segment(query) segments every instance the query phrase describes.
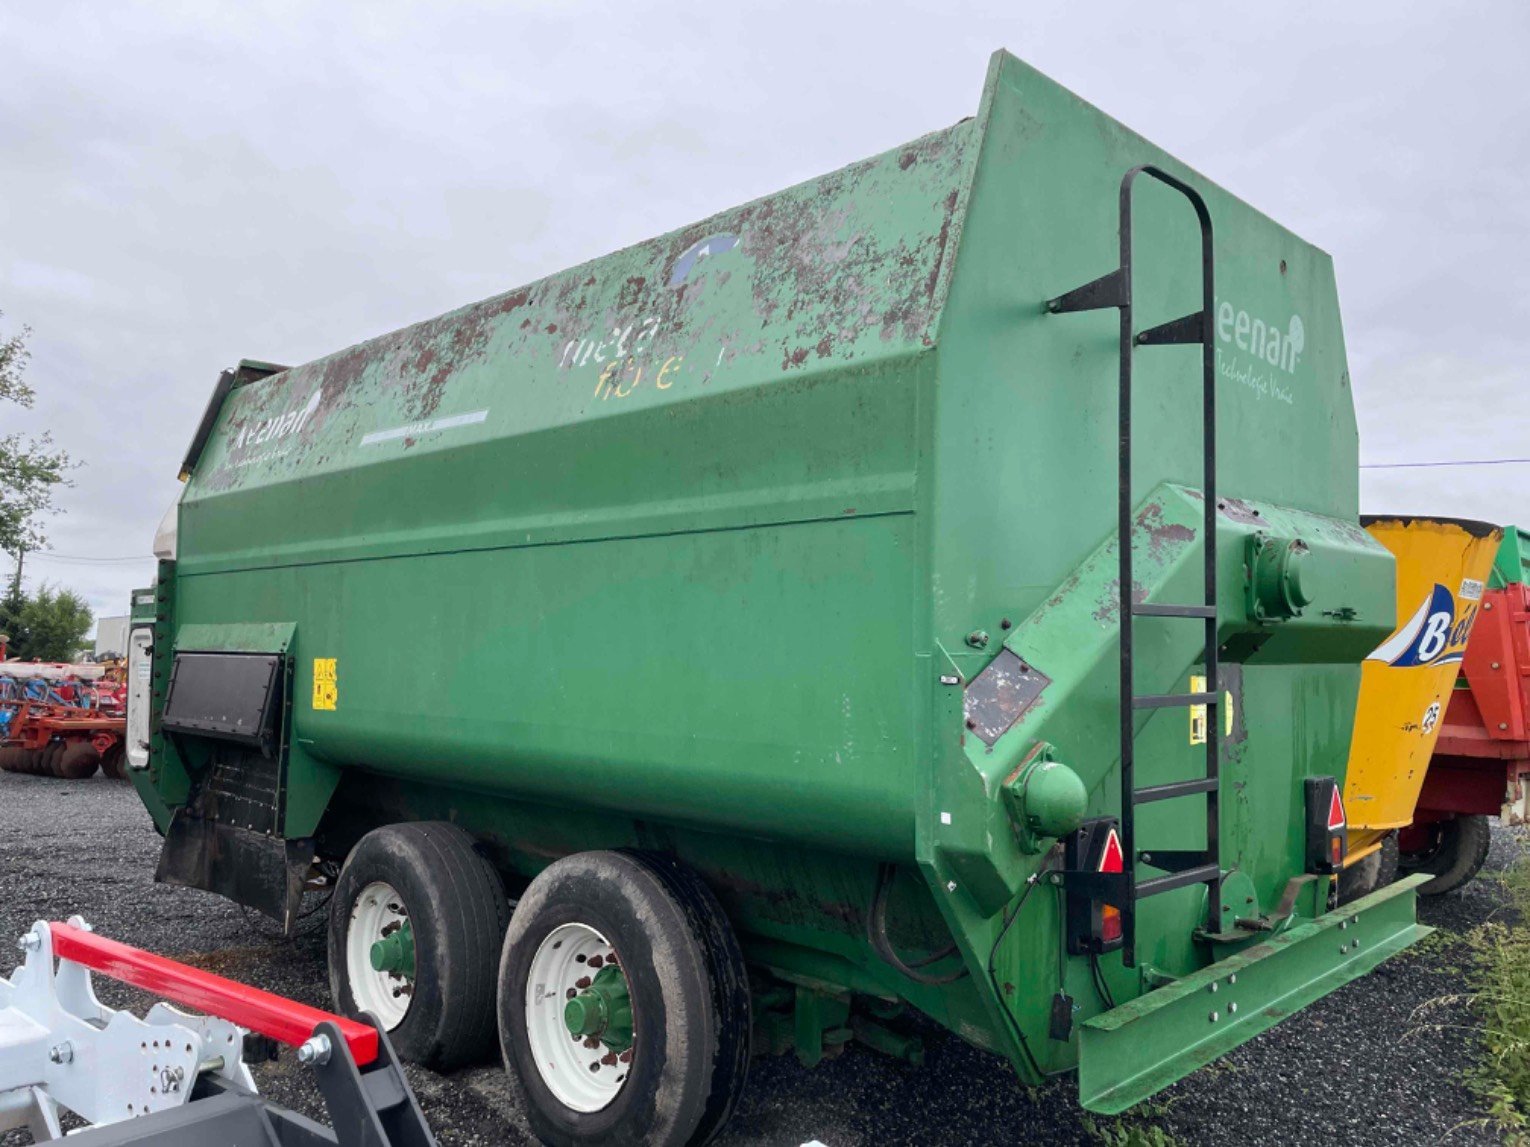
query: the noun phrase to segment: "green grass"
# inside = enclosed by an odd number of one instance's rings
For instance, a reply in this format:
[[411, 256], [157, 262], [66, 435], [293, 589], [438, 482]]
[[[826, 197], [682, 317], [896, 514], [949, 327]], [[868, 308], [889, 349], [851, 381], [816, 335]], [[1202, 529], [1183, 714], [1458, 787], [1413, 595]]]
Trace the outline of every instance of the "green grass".
[[1473, 955], [1471, 1008], [1480, 1025], [1483, 1057], [1470, 1084], [1489, 1107], [1489, 1118], [1499, 1126], [1509, 1147], [1530, 1147], [1530, 857], [1521, 858], [1503, 877], [1510, 912], [1507, 920], [1489, 922], [1474, 930], [1467, 938]]
[[[1083, 1120], [1085, 1130], [1106, 1147], [1179, 1147], [1178, 1141], [1160, 1127], [1133, 1122], [1119, 1117], [1106, 1121], [1087, 1117]], [[1161, 1105], [1159, 1111], [1146, 1113], [1157, 1114], [1168, 1109]], [[1143, 1110], [1151, 1105], [1144, 1105], [1137, 1110]]]

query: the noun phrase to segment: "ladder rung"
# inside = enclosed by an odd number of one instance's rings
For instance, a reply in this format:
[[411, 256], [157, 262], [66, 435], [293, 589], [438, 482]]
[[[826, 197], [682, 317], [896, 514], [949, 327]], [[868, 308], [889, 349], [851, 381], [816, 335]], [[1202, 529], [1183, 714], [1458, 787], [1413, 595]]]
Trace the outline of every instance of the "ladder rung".
[[1136, 883], [1136, 896], [1139, 900], [1198, 883], [1209, 883], [1221, 877], [1220, 865], [1213, 863], [1203, 865]]
[[1208, 325], [1205, 321], [1204, 311], [1197, 311], [1138, 333], [1133, 341], [1139, 345], [1161, 345], [1191, 343], [1200, 343], [1204, 341]]
[[1209, 849], [1188, 850], [1163, 850], [1155, 849], [1150, 851], [1141, 851], [1138, 858], [1140, 862], [1168, 873], [1179, 872], [1217, 862], [1215, 857]]
[[1217, 615], [1216, 606], [1198, 605], [1140, 603], [1133, 606], [1132, 610], [1133, 616], [1143, 616], [1214, 619]]
[[1150, 709], [1204, 705], [1215, 705], [1219, 703], [1219, 695], [1215, 693], [1203, 692], [1162, 695], [1141, 695], [1133, 698], [1133, 709]]
[[1134, 804], [1143, 804], [1155, 801], [1214, 791], [1220, 787], [1217, 777], [1188, 780], [1143, 787], [1134, 790], [1133, 797]]
[[1063, 313], [1108, 308], [1120, 308], [1128, 302], [1123, 271], [1119, 267], [1105, 275], [1048, 301], [1045, 309], [1050, 313]]

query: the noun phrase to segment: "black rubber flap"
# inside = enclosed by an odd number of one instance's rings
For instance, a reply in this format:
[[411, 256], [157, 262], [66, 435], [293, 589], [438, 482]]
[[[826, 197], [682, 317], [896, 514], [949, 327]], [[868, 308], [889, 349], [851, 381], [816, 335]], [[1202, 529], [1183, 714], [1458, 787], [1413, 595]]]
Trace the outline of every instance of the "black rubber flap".
[[220, 738], [262, 748], [270, 738], [281, 693], [280, 682], [281, 654], [243, 653], [182, 652], [175, 654], [161, 725], [164, 730]]
[[314, 856], [313, 839], [286, 840], [197, 815], [185, 808], [177, 810], [167, 831], [155, 875], [155, 881], [213, 892], [272, 917], [290, 935], [298, 917], [304, 882]]

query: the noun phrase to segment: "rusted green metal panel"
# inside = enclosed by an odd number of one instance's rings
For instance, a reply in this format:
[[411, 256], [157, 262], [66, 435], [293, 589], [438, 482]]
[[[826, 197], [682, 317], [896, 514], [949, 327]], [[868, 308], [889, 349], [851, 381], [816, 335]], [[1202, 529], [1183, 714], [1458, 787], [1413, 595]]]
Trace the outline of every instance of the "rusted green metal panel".
[[[869, 160], [544, 280], [307, 364], [235, 386], [218, 412], [181, 504], [178, 560], [161, 571], [167, 651], [257, 623], [287, 633], [294, 669], [280, 831], [332, 855], [388, 819], [450, 817], [479, 834], [512, 878], [580, 848], [635, 846], [675, 850], [716, 887], [756, 965], [799, 984], [902, 997], [1030, 1078], [1077, 1063], [1080, 1038], [1049, 1039], [1053, 995], [1065, 989], [1086, 1019], [1108, 1010], [1086, 959], [1060, 957], [1059, 898], [1046, 881], [1056, 853], [1017, 828], [1006, 787], [1040, 746], [1080, 776], [1094, 817], [1118, 810], [1115, 314], [1047, 316], [1044, 301], [1115, 267], [1117, 189], [1125, 169], [1151, 161], [1202, 190], [1215, 221], [1221, 498], [1216, 540], [1225, 689], [1232, 695], [1220, 840], [1241, 916], [1268, 913], [1303, 866], [1303, 778], [1344, 773], [1361, 657], [1393, 628], [1391, 558], [1358, 527], [1356, 429], [1330, 259], [1003, 52], [993, 59], [977, 116]], [[1198, 360], [1192, 347], [1143, 356], [1137, 379], [1133, 600], [1194, 601], [1203, 545]], [[1145, 185], [1136, 203], [1139, 326], [1194, 309], [1199, 285], [1195, 220], [1183, 201]], [[1197, 885], [1142, 904], [1137, 969], [1105, 955], [1099, 973], [1119, 1003], [1229, 954], [1195, 937], [1207, 894]], [[1277, 624], [1250, 618], [1243, 568], [1255, 537], [1302, 541], [1313, 604]], [[912, 981], [867, 943], [867, 909], [886, 863], [897, 866], [886, 912], [899, 950], [929, 954], [955, 940], [969, 975], [943, 986]], [[1138, 689], [1187, 692], [1201, 652], [1197, 629], [1138, 624]], [[1180, 779], [1198, 767], [1189, 715], [1181, 708], [1138, 717], [1139, 784]], [[1200, 804], [1177, 800], [1142, 809], [1141, 846], [1192, 849], [1206, 843]], [[181, 807], [200, 766], [156, 740], [153, 799]], [[999, 656], [1027, 665], [1026, 695], [971, 692]], [[1298, 930], [1323, 911], [1317, 886], [1277, 928]]]

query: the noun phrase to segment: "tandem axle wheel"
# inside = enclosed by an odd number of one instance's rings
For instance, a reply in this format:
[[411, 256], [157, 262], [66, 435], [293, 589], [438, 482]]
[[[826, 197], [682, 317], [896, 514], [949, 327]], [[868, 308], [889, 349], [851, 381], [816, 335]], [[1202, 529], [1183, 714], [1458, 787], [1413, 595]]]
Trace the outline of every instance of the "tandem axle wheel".
[[328, 942], [329, 983], [336, 1006], [347, 1015], [374, 1014], [403, 1058], [439, 1070], [450, 1070], [485, 1058], [493, 1047], [495, 968], [510, 909], [497, 873], [464, 830], [445, 821], [389, 825], [366, 834], [344, 862], [331, 903]]

